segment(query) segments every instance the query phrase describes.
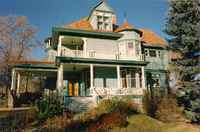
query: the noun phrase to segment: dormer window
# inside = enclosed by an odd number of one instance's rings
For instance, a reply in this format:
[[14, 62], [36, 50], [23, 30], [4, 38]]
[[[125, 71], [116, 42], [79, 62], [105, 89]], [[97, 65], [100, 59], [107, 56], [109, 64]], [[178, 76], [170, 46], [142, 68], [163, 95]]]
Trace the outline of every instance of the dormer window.
[[103, 22], [103, 17], [101, 16], [97, 16], [97, 21], [99, 22]]
[[100, 30], [103, 30], [103, 23], [102, 22], [98, 22], [97, 24], [97, 28]]
[[109, 17], [104, 16], [103, 19], [103, 20], [105, 23], [109, 23]]
[[111, 30], [110, 27], [110, 18], [107, 16], [97, 16], [97, 26], [98, 30]]
[[109, 30], [109, 24], [104, 24], [104, 28], [105, 30]]

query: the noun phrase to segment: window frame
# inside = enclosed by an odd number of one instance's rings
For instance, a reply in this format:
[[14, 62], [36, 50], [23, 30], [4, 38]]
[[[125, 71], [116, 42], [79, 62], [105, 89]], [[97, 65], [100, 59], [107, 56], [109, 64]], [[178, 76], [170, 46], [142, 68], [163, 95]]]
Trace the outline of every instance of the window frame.
[[145, 49], [145, 56], [148, 57], [149, 57], [149, 50], [147, 49]]
[[[110, 17], [108, 16], [101, 15], [97, 15], [97, 29], [100, 30], [111, 30], [110, 23], [109, 24], [110, 20], [109, 21]], [[101, 26], [98, 25], [102, 24], [101, 25]]]
[[141, 52], [139, 51], [141, 51], [140, 42], [141, 41], [135, 40], [135, 53], [136, 55], [140, 55]]
[[[151, 50], [153, 49], [149, 50], [149, 54], [148, 52], [149, 56], [149, 57], [156, 58], [157, 56], [157, 51], [155, 50]], [[154, 55], [150, 54], [154, 52]]]
[[160, 58], [161, 56], [161, 51], [159, 50], [157, 50], [157, 57]]

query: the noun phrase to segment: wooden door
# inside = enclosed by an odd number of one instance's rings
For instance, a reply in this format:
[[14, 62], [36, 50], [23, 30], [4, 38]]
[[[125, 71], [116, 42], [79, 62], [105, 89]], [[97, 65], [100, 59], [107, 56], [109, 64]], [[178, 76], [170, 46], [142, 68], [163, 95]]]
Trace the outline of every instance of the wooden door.
[[73, 83], [70, 79], [68, 85], [68, 93], [69, 91], [68, 95], [70, 96], [73, 96]]
[[75, 81], [74, 86], [74, 96], [79, 96], [79, 82], [77, 81]]
[[79, 96], [79, 84], [78, 80], [74, 81], [76, 80], [69, 80], [68, 87], [68, 95], [71, 96]]

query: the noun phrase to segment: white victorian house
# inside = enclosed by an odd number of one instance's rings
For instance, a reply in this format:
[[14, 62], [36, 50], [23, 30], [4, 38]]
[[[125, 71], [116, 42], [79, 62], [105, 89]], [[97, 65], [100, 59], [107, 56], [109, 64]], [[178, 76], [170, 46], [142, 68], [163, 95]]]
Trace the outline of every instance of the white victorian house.
[[[25, 62], [17, 65], [13, 68], [12, 89], [17, 91], [19, 93], [22, 86], [22, 80], [23, 76], [27, 76], [27, 72], [36, 75], [45, 76], [46, 83], [45, 88], [56, 90], [59, 94], [60, 98], [66, 106], [74, 105], [72, 100], [83, 103], [88, 102], [96, 103], [99, 99], [114, 96], [128, 96], [138, 102], [140, 102], [145, 89], [147, 89], [145, 72], [145, 68], [148, 64], [148, 60], [145, 60], [143, 35], [145, 32], [132, 26], [126, 21], [120, 26], [117, 25], [116, 15], [112, 8], [105, 2], [101, 2], [93, 8], [88, 17], [82, 19], [62, 27], [52, 27], [52, 36], [46, 39], [45, 41], [47, 45], [46, 50], [48, 54], [48, 61], [34, 62]], [[155, 43], [160, 38], [153, 36]], [[150, 37], [152, 38], [152, 33]]]

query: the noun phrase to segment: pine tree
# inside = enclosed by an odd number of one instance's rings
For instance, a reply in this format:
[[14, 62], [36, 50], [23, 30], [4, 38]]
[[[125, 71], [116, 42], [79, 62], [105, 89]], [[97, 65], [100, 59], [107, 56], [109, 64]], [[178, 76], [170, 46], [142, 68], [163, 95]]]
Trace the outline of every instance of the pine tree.
[[169, 42], [171, 49], [181, 54], [181, 58], [174, 62], [172, 62], [172, 64], [175, 70], [178, 75], [178, 79], [177, 83], [181, 91], [177, 92], [178, 99], [180, 104], [184, 106], [186, 114], [191, 118], [193, 122], [197, 122], [200, 123], [200, 85], [198, 81], [194, 81], [194, 76], [196, 73], [200, 73], [200, 67], [198, 64], [200, 60], [195, 58], [191, 55], [195, 52], [200, 51], [200, 0], [169, 0], [169, 5], [170, 7], [168, 15], [166, 27], [165, 31], [170, 37]]

